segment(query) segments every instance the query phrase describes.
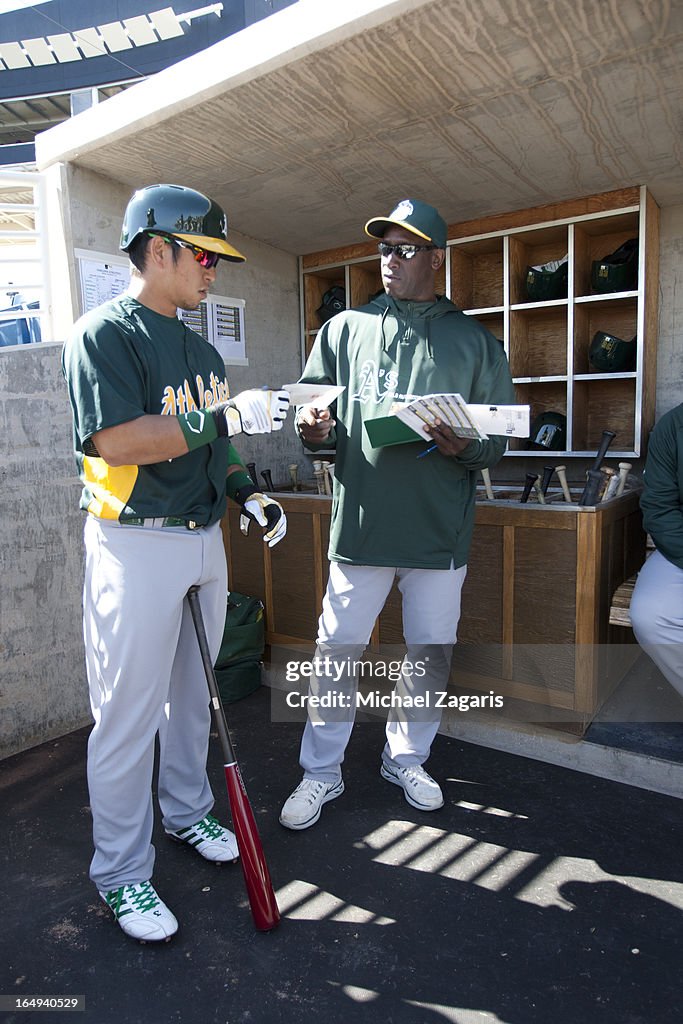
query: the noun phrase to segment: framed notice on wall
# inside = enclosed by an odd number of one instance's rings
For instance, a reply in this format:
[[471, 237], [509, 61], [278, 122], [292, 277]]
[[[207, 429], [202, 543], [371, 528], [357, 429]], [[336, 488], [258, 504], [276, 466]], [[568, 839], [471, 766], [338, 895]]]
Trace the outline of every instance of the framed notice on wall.
[[217, 348], [227, 365], [249, 365], [246, 356], [244, 322], [245, 300], [213, 295], [209, 294], [196, 310], [178, 310], [178, 316], [189, 326]]
[[76, 249], [75, 254], [78, 265], [81, 294], [81, 310], [82, 314], [119, 295], [127, 289], [130, 279], [129, 262], [126, 257]]

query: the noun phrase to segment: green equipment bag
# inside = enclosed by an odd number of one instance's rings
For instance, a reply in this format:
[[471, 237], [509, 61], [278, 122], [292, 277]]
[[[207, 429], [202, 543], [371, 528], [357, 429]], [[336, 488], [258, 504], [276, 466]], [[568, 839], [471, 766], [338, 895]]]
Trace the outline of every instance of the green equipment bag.
[[262, 662], [265, 643], [264, 606], [260, 599], [230, 591], [228, 597], [226, 619], [221, 647], [215, 663], [215, 671], [221, 700], [225, 703], [230, 703], [249, 695], [261, 685]]

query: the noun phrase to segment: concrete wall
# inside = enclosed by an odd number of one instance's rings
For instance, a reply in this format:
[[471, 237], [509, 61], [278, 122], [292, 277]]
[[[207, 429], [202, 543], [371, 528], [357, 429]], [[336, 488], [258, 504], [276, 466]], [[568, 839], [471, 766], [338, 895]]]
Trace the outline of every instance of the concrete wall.
[[61, 346], [54, 344], [0, 349], [0, 516], [2, 572], [0, 578], [0, 757], [66, 733], [88, 721], [87, 691], [84, 680], [80, 614], [82, 571], [82, 515], [78, 511], [78, 485], [71, 448], [71, 421], [60, 365]]
[[656, 419], [683, 401], [683, 204], [661, 210], [660, 237], [660, 295], [656, 403]]

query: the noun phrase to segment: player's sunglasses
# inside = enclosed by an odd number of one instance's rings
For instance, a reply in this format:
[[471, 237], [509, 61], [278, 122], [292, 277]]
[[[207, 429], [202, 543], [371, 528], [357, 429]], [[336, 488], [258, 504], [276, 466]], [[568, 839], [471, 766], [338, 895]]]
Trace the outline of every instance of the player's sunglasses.
[[204, 249], [185, 241], [172, 236], [158, 235], [170, 244], [175, 244], [192, 252], [195, 260], [201, 266], [206, 269], [212, 269], [216, 267], [220, 258], [219, 254]]
[[394, 254], [401, 260], [410, 260], [414, 258], [418, 252], [426, 251], [438, 248], [434, 245], [392, 244], [382, 242], [378, 244], [378, 251], [382, 257], [388, 257]]

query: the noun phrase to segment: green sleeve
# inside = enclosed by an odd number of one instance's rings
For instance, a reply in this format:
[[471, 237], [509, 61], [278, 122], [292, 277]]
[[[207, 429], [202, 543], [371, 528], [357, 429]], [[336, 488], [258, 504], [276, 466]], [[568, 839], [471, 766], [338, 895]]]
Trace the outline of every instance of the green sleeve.
[[[490, 336], [477, 384], [468, 399], [471, 404], [508, 405], [517, 403], [507, 358], [498, 340]], [[454, 459], [470, 469], [475, 470], [495, 466], [505, 454], [507, 442], [505, 437], [492, 435], [486, 441], [474, 440]]]
[[681, 503], [681, 480], [683, 453], [679, 442], [683, 433], [683, 406], [662, 418], [651, 433], [644, 473], [644, 490], [641, 496], [641, 507], [645, 529], [652, 537], [656, 547], [668, 560], [683, 568], [683, 511]]
[[[303, 372], [298, 383], [324, 384], [337, 385], [336, 352], [329, 335], [329, 321], [319, 331]], [[298, 411], [294, 419], [295, 429], [302, 443], [309, 450], [314, 452], [332, 449], [336, 448], [336, 429], [333, 427], [327, 440], [320, 444], [312, 444], [305, 441], [300, 437], [298, 430]], [[330, 408], [331, 416], [335, 415], [335, 403]]]

